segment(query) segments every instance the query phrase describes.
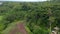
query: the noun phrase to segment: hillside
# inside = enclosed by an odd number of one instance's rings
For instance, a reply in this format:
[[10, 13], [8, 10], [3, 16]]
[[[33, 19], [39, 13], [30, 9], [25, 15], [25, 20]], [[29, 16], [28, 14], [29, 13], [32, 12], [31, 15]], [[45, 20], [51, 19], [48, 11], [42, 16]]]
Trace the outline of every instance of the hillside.
[[[50, 2], [29, 2], [27, 3], [27, 2], [2, 2], [2, 4], [0, 5], [0, 34], [10, 34], [10, 30], [12, 30], [14, 32], [14, 31], [17, 31], [17, 32], [16, 32], [17, 34], [21, 34], [22, 33], [23, 34], [24, 32], [29, 34], [49, 34], [50, 31], [50, 23], [51, 23], [51, 30], [53, 30], [54, 27], [56, 26], [60, 28], [60, 2], [51, 2], [51, 3]], [[16, 26], [16, 24], [22, 23], [17, 21], [22, 21], [23, 23], [21, 27], [21, 24], [19, 25], [20, 28], [18, 28], [18, 26]], [[17, 31], [18, 29], [19, 31]], [[22, 31], [22, 30], [24, 30]], [[23, 24], [24, 24], [24, 25]], [[21, 29], [20, 28], [21, 28]], [[15, 29], [15, 30], [14, 30]], [[20, 30], [19, 29], [20, 29]], [[27, 32], [26, 32], [27, 31]], [[18, 32], [18, 33], [17, 32]], [[13, 34], [14, 34], [14, 33]]]

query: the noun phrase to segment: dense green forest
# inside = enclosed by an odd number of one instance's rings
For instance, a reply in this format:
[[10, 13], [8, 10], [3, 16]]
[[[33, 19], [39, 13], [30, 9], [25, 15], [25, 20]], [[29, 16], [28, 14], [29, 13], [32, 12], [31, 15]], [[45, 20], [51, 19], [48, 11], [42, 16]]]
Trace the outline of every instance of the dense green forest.
[[52, 2], [54, 1], [48, 2], [49, 1], [45, 2], [0, 2], [3, 4], [0, 4], [0, 34], [5, 33], [3, 34], [7, 34], [7, 31], [10, 29], [7, 27], [11, 27], [12, 29], [12, 25], [19, 21], [23, 21], [24, 25], [25, 23], [26, 29], [27, 31], [28, 29], [29, 34], [49, 34], [50, 28], [49, 30], [50, 26], [50, 21], [52, 23], [51, 26], [52, 29], [56, 26], [60, 28], [60, 2], [58, 1]]

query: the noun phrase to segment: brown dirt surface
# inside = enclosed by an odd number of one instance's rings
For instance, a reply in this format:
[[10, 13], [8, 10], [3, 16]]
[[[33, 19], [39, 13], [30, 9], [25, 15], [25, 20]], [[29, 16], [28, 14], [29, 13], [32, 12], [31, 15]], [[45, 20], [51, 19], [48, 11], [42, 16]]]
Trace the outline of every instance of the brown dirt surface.
[[18, 23], [17, 25], [16, 23], [16, 28], [12, 29], [10, 32], [10, 34], [16, 34], [16, 32], [20, 32], [22, 34], [27, 34], [27, 32], [23, 23]]

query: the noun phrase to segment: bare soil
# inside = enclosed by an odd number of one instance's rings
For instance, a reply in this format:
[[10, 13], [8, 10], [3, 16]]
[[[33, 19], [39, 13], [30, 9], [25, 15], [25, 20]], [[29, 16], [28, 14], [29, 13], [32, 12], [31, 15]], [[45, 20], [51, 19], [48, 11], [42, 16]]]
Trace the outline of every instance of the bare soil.
[[20, 32], [20, 34], [27, 34], [27, 32], [23, 23], [18, 23], [17, 25], [16, 23], [16, 28], [12, 29], [10, 32], [10, 34], [16, 34], [16, 32]]

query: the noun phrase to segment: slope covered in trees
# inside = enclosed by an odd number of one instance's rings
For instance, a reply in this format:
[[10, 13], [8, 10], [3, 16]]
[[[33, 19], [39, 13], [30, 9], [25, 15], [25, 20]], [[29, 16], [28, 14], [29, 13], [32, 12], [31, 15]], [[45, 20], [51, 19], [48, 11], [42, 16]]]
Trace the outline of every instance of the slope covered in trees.
[[[0, 34], [3, 34], [1, 33], [9, 27], [9, 25], [11, 25], [11, 23], [15, 24], [12, 22], [18, 21], [16, 22], [21, 21], [23, 21], [24, 23], [24, 20], [27, 27], [26, 29], [30, 29], [28, 30], [33, 34], [48, 34], [50, 30], [49, 27], [50, 29], [50, 24], [49, 20], [51, 20], [52, 24], [51, 27], [52, 29], [56, 26], [60, 28], [60, 3], [56, 2], [57, 3], [53, 2], [55, 3], [51, 2], [52, 3], [48, 2], [34, 2], [30, 3], [29, 1], [29, 3], [25, 2], [2, 2], [2, 4], [0, 6]], [[51, 12], [52, 15], [50, 16], [49, 17], [50, 13], [48, 12], [52, 11]], [[12, 28], [13, 27], [11, 27], [11, 28]], [[6, 31], [5, 32], [6, 34]]]

